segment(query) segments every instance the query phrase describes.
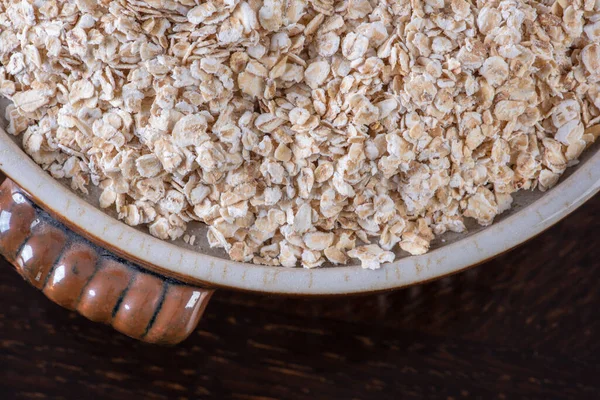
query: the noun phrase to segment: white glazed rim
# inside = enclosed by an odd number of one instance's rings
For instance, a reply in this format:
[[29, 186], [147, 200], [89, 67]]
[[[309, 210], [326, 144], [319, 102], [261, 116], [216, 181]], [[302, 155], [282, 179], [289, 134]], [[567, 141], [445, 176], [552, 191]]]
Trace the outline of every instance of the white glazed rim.
[[67, 221], [70, 226], [90, 237], [99, 238], [126, 257], [167, 273], [216, 286], [259, 292], [299, 295], [333, 295], [372, 292], [394, 289], [438, 278], [480, 263], [512, 248], [535, 236], [570, 213], [600, 190], [600, 151], [597, 151], [570, 176], [538, 200], [503, 220], [481, 231], [423, 255], [403, 258], [376, 271], [362, 269], [356, 266], [322, 268], [312, 269], [273, 267], [236, 262], [195, 252], [155, 238], [132, 228], [100, 211], [59, 184], [38, 166], [0, 128], [0, 169], [42, 204], [49, 211]]

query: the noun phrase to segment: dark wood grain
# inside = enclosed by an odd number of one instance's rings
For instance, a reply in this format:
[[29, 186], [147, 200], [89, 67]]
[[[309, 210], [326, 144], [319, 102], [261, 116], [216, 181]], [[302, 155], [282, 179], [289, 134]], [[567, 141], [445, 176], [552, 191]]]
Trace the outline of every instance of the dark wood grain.
[[472, 270], [439, 281], [386, 294], [334, 299], [292, 299], [217, 291], [197, 331], [180, 346], [168, 348], [142, 344], [60, 308], [22, 280], [3, 259], [0, 263], [0, 394], [1, 399], [40, 398], [188, 399], [201, 398], [257, 400], [278, 399], [447, 399], [475, 398], [488, 399], [594, 399], [600, 392], [600, 381], [596, 372], [600, 363], [600, 296], [597, 289], [600, 278], [600, 220], [594, 217], [600, 208], [600, 197], [596, 197], [561, 223], [524, 246]]

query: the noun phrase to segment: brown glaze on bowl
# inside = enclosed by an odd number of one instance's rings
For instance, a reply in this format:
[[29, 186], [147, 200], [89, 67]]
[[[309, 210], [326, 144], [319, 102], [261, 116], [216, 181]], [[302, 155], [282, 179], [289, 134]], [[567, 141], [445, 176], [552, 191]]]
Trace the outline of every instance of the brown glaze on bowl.
[[24, 191], [7, 178], [0, 187], [0, 253], [12, 263], [24, 279], [43, 292], [51, 300], [64, 307], [78, 312], [91, 320], [108, 324], [117, 330], [131, 337], [152, 343], [175, 344], [183, 340], [194, 330], [214, 290], [190, 285], [150, 272], [124, 260], [93, 244], [57, 222], [28, 199]]

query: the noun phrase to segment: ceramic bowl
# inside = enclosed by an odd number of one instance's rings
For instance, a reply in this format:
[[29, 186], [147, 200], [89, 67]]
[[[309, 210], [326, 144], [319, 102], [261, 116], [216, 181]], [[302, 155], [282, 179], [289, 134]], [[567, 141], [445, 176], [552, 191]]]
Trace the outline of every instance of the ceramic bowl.
[[[85, 198], [73, 192], [64, 184], [53, 179], [29, 158], [19, 147], [20, 138], [15, 138], [0, 129], [0, 168], [8, 178], [0, 191], [0, 251], [28, 281], [41, 290], [52, 300], [93, 320], [111, 324], [116, 329], [130, 336], [149, 342], [176, 343], [184, 339], [194, 329], [214, 289], [221, 288], [287, 295], [343, 295], [391, 290], [439, 278], [481, 263], [522, 243], [548, 228], [582, 204], [600, 189], [600, 153], [596, 144], [584, 153], [579, 164], [570, 168], [557, 186], [546, 193], [535, 191], [520, 192], [515, 196], [514, 207], [486, 228], [470, 225], [468, 234], [447, 234], [435, 240], [430, 253], [413, 257], [399, 251], [397, 260], [375, 271], [361, 269], [359, 265], [329, 266], [313, 269], [273, 267], [230, 261], [224, 252], [209, 248], [205, 238], [205, 226], [199, 223], [191, 227], [199, 242], [191, 247], [182, 241], [168, 242], [154, 238], [141, 229], [129, 227], [97, 207], [95, 192]], [[0, 115], [4, 115], [5, 101], [0, 104]]]

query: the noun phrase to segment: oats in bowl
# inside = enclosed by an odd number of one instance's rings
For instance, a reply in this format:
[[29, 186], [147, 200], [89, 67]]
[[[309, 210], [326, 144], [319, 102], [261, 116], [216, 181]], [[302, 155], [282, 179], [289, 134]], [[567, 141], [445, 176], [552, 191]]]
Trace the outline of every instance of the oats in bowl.
[[21, 136], [26, 152], [54, 177], [71, 179], [72, 187], [85, 192], [90, 184], [101, 187], [100, 205], [117, 209], [118, 217], [130, 225], [147, 225], [152, 235], [173, 240], [184, 236], [190, 221], [207, 223], [209, 245], [224, 248], [233, 260], [271, 265], [317, 267], [326, 262], [343, 265], [353, 257], [370, 269], [394, 260], [397, 248], [412, 254], [424, 254], [437, 234], [465, 231], [465, 217], [486, 226], [511, 206], [513, 193], [519, 190], [548, 190], [600, 133], [600, 3], [593, 1], [352, 0], [335, 2], [327, 0], [201, 1], [187, 0], [118, 1], [66, 0], [50, 1], [0, 0], [0, 93], [14, 101], [7, 111], [9, 133]]

